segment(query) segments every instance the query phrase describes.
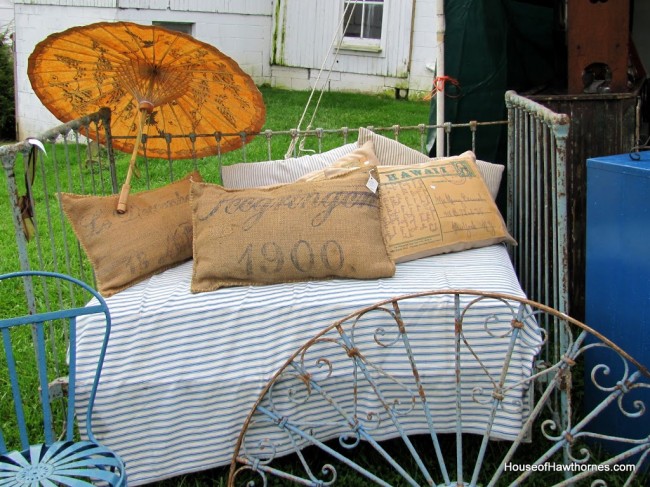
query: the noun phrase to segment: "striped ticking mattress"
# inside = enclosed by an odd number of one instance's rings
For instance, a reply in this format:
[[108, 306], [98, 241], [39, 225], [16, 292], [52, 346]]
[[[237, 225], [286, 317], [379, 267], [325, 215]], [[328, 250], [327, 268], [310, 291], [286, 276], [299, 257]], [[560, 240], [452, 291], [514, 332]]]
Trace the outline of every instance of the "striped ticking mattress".
[[[504, 246], [495, 245], [398, 264], [394, 278], [367, 280], [338, 279], [276, 285], [226, 288], [209, 293], [190, 294], [191, 261], [153, 277], [107, 299], [114, 322], [93, 416], [93, 429], [97, 437], [124, 458], [131, 486], [208, 468], [229, 464], [239, 432], [247, 415], [267, 381], [301, 345], [335, 321], [359, 309], [385, 299], [406, 294], [439, 289], [471, 289], [524, 296]], [[429, 398], [439, 431], [454, 431], [453, 354], [453, 311], [449, 311], [450, 298], [435, 296], [403, 305], [402, 311], [418, 322], [414, 347], [425, 381], [441, 391], [438, 397]], [[83, 317], [77, 326], [79, 409], [87, 405], [87, 388], [101, 337], [95, 317]], [[489, 386], [478, 367], [463, 371], [463, 426], [466, 433], [484, 433], [487, 407], [472, 399], [479, 385]], [[503, 356], [502, 346], [491, 343], [492, 337], [484, 332], [485, 315], [463, 326], [467, 336], [476, 335], [475, 349], [490, 361], [491, 355], [500, 364]], [[527, 408], [511, 408], [497, 415], [493, 436], [509, 439], [517, 435]], [[535, 347], [517, 349], [511, 365], [509, 380], [514, 382], [530, 374]], [[388, 371], [398, 374], [405, 361], [388, 353], [373, 357]], [[349, 371], [341, 367], [342, 374], [331, 393], [344, 401], [350, 390]], [[308, 412], [310, 421], [330, 413], [315, 406]], [[538, 338], [531, 329], [524, 329], [531, 343]], [[424, 426], [416, 421], [412, 425], [414, 432]], [[323, 435], [332, 437], [333, 431], [324, 431]]]

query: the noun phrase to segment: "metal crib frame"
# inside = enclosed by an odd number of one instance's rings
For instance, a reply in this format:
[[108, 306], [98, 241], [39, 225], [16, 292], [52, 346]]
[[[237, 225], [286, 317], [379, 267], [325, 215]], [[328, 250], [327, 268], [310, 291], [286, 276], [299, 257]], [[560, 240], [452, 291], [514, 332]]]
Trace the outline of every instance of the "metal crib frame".
[[[507, 227], [520, 245], [512, 248], [512, 259], [524, 289], [531, 300], [543, 303], [562, 313], [569, 314], [567, 256], [566, 145], [569, 123], [567, 116], [556, 114], [544, 107], [513, 92], [505, 94], [508, 121], [443, 124], [447, 138], [460, 129], [471, 131], [472, 150], [476, 150], [476, 138], [482, 127], [498, 124], [508, 124], [507, 185]], [[68, 226], [55, 193], [65, 191], [89, 194], [109, 194], [118, 192], [118, 168], [112, 149], [112, 136], [109, 129], [110, 111], [102, 111], [60, 126], [35, 138], [49, 147], [64, 145], [64, 160], [57, 160], [56, 152], [48, 149], [48, 162], [39, 151], [36, 183], [26, 178], [24, 186], [32, 188], [27, 193], [35, 212], [36, 236], [28, 244], [22, 225], [21, 212], [24, 208], [24, 200], [19, 197], [21, 184], [17, 174], [21, 160], [24, 164], [35, 145], [28, 140], [17, 144], [0, 147], [0, 157], [6, 177], [21, 271], [35, 269], [66, 273], [87, 282], [94, 282], [92, 271], [82, 250]], [[323, 150], [324, 142], [333, 138], [344, 144], [355, 129], [343, 128], [335, 130], [318, 129], [306, 131], [265, 131], [257, 136], [265, 143], [267, 159], [273, 159], [272, 141], [309, 139], [315, 143], [317, 151]], [[566, 328], [551, 320], [542, 322], [548, 337], [538, 365], [541, 371], [558, 362], [570, 345]], [[438, 127], [423, 124], [413, 127], [396, 126], [371, 129], [399, 140], [404, 134], [415, 133], [419, 150], [426, 152], [427, 131]], [[555, 389], [550, 406], [557, 424], [568, 425], [568, 419], [561, 416], [567, 412], [566, 391]], [[219, 153], [213, 158], [189, 161], [193, 169], [220, 170], [230, 154]], [[161, 163], [143, 157], [144, 187], [164, 184], [148, 177], [150, 168]], [[179, 177], [176, 161], [168, 160], [166, 181]], [[56, 176], [56, 188], [48, 188], [44, 178], [46, 165]], [[224, 134], [188, 134], [190, 142], [199, 137], [215, 137], [218, 141]], [[77, 299], [67, 291], [60, 288], [57, 293], [59, 299]], [[249, 161], [245, 145], [236, 156], [241, 161]], [[86, 142], [84, 135], [90, 133], [103, 142]], [[56, 234], [63, 235], [62, 240], [54, 240]]]

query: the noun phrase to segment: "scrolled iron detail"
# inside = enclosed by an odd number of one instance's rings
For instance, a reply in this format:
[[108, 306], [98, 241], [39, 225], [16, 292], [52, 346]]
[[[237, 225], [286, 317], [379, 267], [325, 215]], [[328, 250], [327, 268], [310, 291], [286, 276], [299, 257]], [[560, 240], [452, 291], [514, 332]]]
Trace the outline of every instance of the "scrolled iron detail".
[[[373, 334], [373, 340], [379, 347], [388, 348], [398, 343], [401, 337], [400, 319], [396, 312], [383, 307], [379, 307], [364, 313], [360, 313], [355, 319], [351, 326], [350, 335], [350, 339], [353, 344], [357, 343], [357, 332], [361, 327], [367, 326], [361, 319], [371, 314], [370, 313], [375, 311], [385, 313], [389, 315], [391, 319], [390, 325], [396, 325], [396, 332], [387, 332], [385, 326], [376, 327]], [[389, 333], [395, 333], [395, 336], [389, 340], [383, 340], [383, 337]]]
[[[249, 471], [259, 475], [262, 481], [262, 487], [266, 487], [268, 485], [268, 481], [265, 472], [261, 470], [253, 468], [251, 465], [243, 465], [235, 470], [231, 477], [230, 485], [235, 485], [239, 476], [243, 474], [245, 471]], [[245, 487], [255, 487], [257, 483], [253, 480], [249, 480], [245, 485]]]
[[[505, 305], [506, 309], [502, 309], [485, 317], [483, 320], [483, 330], [490, 336], [496, 338], [505, 338], [511, 335], [512, 331], [512, 328], [503, 326], [504, 323], [508, 321], [512, 322], [516, 317], [516, 312], [511, 303], [504, 299], [498, 298], [493, 301]], [[490, 298], [483, 296], [479, 296], [465, 305], [461, 313], [461, 321], [465, 319], [466, 316], [474, 307]], [[492, 323], [502, 324], [504, 330], [502, 333], [498, 334], [493, 331], [489, 325]], [[500, 315], [506, 315], [507, 313], [511, 316], [506, 320], [499, 318]]]
[[399, 331], [396, 332], [394, 338], [388, 342], [384, 342], [381, 338], [387, 333], [383, 327], [377, 327], [373, 336], [375, 343], [379, 346], [386, 348], [390, 347], [394, 345], [399, 342], [401, 335]]
[[504, 412], [512, 414], [516, 414], [522, 412], [524, 407], [524, 403], [520, 399], [514, 398], [507, 401], [501, 401], [501, 407]]
[[[290, 387], [281, 393], [286, 393], [290, 403], [297, 405], [304, 404], [308, 402], [313, 393], [311, 385], [312, 381], [316, 380], [323, 381], [328, 379], [332, 376], [334, 369], [332, 361], [326, 357], [320, 356], [313, 360], [310, 367], [308, 365], [307, 353], [320, 343], [325, 343], [334, 344], [338, 347], [345, 349], [345, 345], [329, 339], [315, 340], [310, 347], [306, 347], [297, 358], [298, 361], [292, 361], [293, 372], [287, 372], [281, 377], [287, 382], [293, 377], [296, 383], [303, 390], [301, 391], [296, 387]], [[268, 395], [269, 401], [273, 409], [276, 409], [276, 405], [279, 401], [276, 400], [276, 385], [282, 381], [276, 380], [270, 385]], [[318, 373], [309, 372], [310, 368], [318, 369]], [[299, 396], [300, 392], [305, 392], [303, 396]]]
[[[495, 388], [490, 392], [485, 391], [483, 387], [475, 387], [472, 391], [472, 397], [475, 402], [482, 405], [488, 405], [493, 404], [495, 400], [497, 405], [493, 406], [507, 413], [515, 414], [520, 413], [523, 409], [524, 405], [522, 401], [516, 398], [507, 398], [508, 389]], [[483, 396], [486, 398], [482, 399], [478, 396]]]
[[331, 479], [326, 481], [324, 480], [317, 480], [317, 485], [323, 487], [332, 485], [336, 482], [337, 476], [337, 472], [334, 466], [330, 464], [324, 464], [321, 468], [321, 473], [323, 477], [330, 475]]
[[[518, 335], [519, 344], [530, 349], [538, 349], [542, 347], [548, 343], [548, 333], [545, 328], [539, 326], [535, 326], [534, 330], [539, 336], [540, 342], [531, 342], [529, 336], [523, 332]], [[535, 316], [539, 314], [539, 311], [531, 311], [533, 312], [528, 312], [522, 315], [522, 317], [519, 321], [523, 323], [527, 322], [531, 320], [537, 321]], [[566, 331], [570, 334], [570, 328]]]
[[345, 432], [339, 435], [338, 440], [339, 443], [343, 448], [350, 449], [356, 448], [360, 443], [361, 439], [357, 429], [355, 429], [352, 431]]
[[[254, 466], [256, 471], [260, 465], [266, 466], [273, 462], [277, 455], [277, 446], [267, 438], [262, 438], [255, 443], [258, 443], [250, 448], [245, 442], [242, 444], [243, 456], [251, 461], [251, 467]], [[269, 453], [263, 455], [259, 453], [257, 454], [252, 454], [248, 452], [252, 448], [259, 452], [269, 449]]]
[[[364, 424], [364, 430], [369, 431], [375, 430], [379, 428], [382, 423], [381, 413], [374, 411], [368, 411], [365, 416], [365, 420], [358, 420]], [[371, 426], [372, 423], [375, 426]]]
[[549, 440], [555, 442], [561, 441], [564, 438], [562, 433], [554, 435], [548, 430], [557, 431], [561, 429], [553, 419], [548, 419], [541, 422], [540, 430], [544, 437]]
[[[310, 367], [307, 365], [309, 361], [307, 357], [308, 352], [315, 351], [316, 346], [322, 344], [327, 344], [334, 345], [345, 350], [345, 344], [340, 343], [330, 339], [320, 339], [314, 341], [310, 346], [305, 348], [301, 353], [299, 357], [299, 369], [305, 374], [309, 374], [311, 378], [316, 376], [316, 374], [309, 373]], [[318, 380], [325, 380], [331, 377], [334, 369], [332, 360], [326, 357], [319, 355], [316, 359], [312, 359], [312, 366], [319, 370]], [[322, 369], [325, 367], [326, 371], [323, 378]]]
[[613, 392], [619, 389], [619, 384], [627, 382], [629, 377], [629, 366], [624, 357], [607, 345], [601, 344], [594, 344], [583, 347], [582, 352], [592, 348], [604, 348], [612, 351], [615, 357], [619, 358], [623, 368], [619, 379], [613, 378], [611, 386], [607, 386], [599, 382], [597, 378], [598, 375], [605, 376], [609, 376], [612, 371], [612, 367], [606, 364], [602, 363], [594, 365], [590, 372], [590, 377], [593, 385], [602, 392]]
[[629, 418], [636, 418], [640, 417], [644, 415], [646, 411], [646, 406], [644, 401], [639, 399], [635, 399], [632, 401], [632, 405], [636, 410], [635, 412], [631, 412], [625, 409], [623, 402], [624, 400], [630, 392], [636, 389], [646, 388], [650, 388], [647, 384], [635, 384], [630, 386], [625, 385], [625, 390], [622, 389], [622, 393], [617, 399], [617, 404], [619, 409], [623, 415]]
[[[333, 324], [298, 350], [286, 367], [297, 374], [289, 379], [278, 373], [273, 380], [284, 381], [300, 381], [295, 391], [307, 387], [311, 396], [300, 404], [300, 422], [291, 423], [289, 436], [304, 439], [291, 445], [299, 456], [304, 445], [314, 445], [373, 482], [382, 481], [374, 476], [373, 465], [359, 464], [357, 456], [366, 446], [382, 457], [409, 484], [417, 484], [415, 468], [433, 485], [502, 485], [507, 463], [517, 462], [518, 447], [538, 431], [533, 442], [544, 450], [531, 464], [548, 463], [562, 459], [568, 464], [592, 465], [597, 461], [590, 442], [603, 439], [634, 445], [629, 451], [650, 459], [650, 442], [584, 431], [607, 404], [615, 402], [627, 417], [636, 418], [646, 413], [646, 400], [633, 398], [634, 390], [650, 387], [638, 380], [650, 377], [649, 371], [595, 331], [557, 311], [519, 297], [467, 291], [449, 291], [455, 309], [445, 313], [442, 354], [428, 354], [421, 339], [435, 340], [441, 331], [436, 329], [429, 333], [428, 322], [408, 320], [428, 302], [422, 299], [409, 308], [404, 300], [444, 294], [438, 291], [396, 298], [362, 309]], [[597, 389], [609, 396], [590, 414], [573, 407], [573, 391], [583, 372], [580, 363], [586, 351], [597, 346], [613, 350], [623, 364], [623, 371], [603, 361], [584, 373], [588, 381], [592, 376]], [[457, 455], [453, 462], [476, 462], [471, 478], [453, 478], [453, 469], [448, 468], [444, 442], [449, 433], [465, 449], [465, 434], [473, 434], [483, 425], [481, 446]], [[482, 466], [484, 452], [504, 436], [513, 442], [505, 448], [503, 461], [493, 475]], [[409, 435], [429, 433], [436, 453], [432, 456], [430, 441], [422, 458], [437, 461], [439, 466], [428, 472], [429, 465], [416, 457], [418, 444]], [[540, 350], [554, 345], [559, 333], [564, 333], [562, 351], [540, 356]], [[307, 485], [324, 485], [306, 469], [298, 481]], [[322, 351], [317, 360], [307, 360], [317, 343], [336, 344]], [[320, 447], [321, 431], [336, 444], [336, 448]], [[395, 438], [398, 451], [388, 451], [379, 441]], [[318, 419], [312, 419], [317, 403], [331, 408]], [[599, 474], [588, 469], [575, 476], [581, 482]], [[516, 438], [509, 437], [508, 423], [522, 425]], [[521, 472], [514, 482], [530, 481], [535, 473]], [[313, 426], [315, 433], [304, 436], [296, 431]], [[560, 473], [551, 483], [569, 485]], [[613, 456], [604, 462], [612, 464], [621, 459]], [[607, 485], [600, 478], [591, 485]], [[486, 418], [485, 423], [476, 423], [478, 416]], [[601, 341], [595, 345], [589, 342], [593, 337]], [[441, 364], [445, 369], [438, 379]], [[398, 456], [405, 453], [408, 462]], [[630, 373], [633, 364], [638, 370]]]
[[331, 361], [328, 359], [324, 357], [320, 357], [315, 361], [315, 365], [318, 369], [322, 369], [324, 366], [327, 370], [326, 374], [326, 378], [327, 378], [331, 377], [333, 369], [333, 365]]
[[[484, 329], [487, 334], [495, 338], [503, 339], [508, 337], [512, 335], [513, 329], [511, 328], [506, 328], [502, 333], [498, 334], [493, 331], [490, 327], [490, 323], [498, 323], [503, 324], [504, 320], [498, 318], [498, 314], [494, 314], [489, 316], [484, 319]], [[512, 322], [513, 320], [509, 320]]]
[[[478, 386], [473, 388], [472, 393], [472, 398], [475, 402], [479, 404], [486, 405], [490, 404], [495, 399], [494, 395], [494, 391], [488, 394], [483, 387]], [[479, 396], [485, 396], [485, 399], [480, 399]], [[501, 401], [497, 399], [499, 402]]]
[[413, 394], [408, 401], [403, 401], [408, 406], [405, 408], [399, 408], [402, 404], [402, 398], [397, 398], [391, 401], [390, 405], [390, 409], [395, 415], [400, 416], [406, 416], [411, 413], [415, 409], [417, 402], [417, 397]]
[[587, 447], [583, 447], [579, 448], [578, 453], [582, 455], [582, 457], [577, 457], [574, 453], [573, 449], [571, 447], [574, 441], [568, 441], [569, 447], [567, 450], [567, 455], [570, 460], [574, 463], [581, 464], [586, 464], [592, 457], [591, 451]]
[[[296, 406], [307, 403], [311, 396], [312, 392], [309, 381], [306, 375], [295, 372], [297, 373], [287, 373], [282, 377], [288, 382], [290, 378], [294, 378], [296, 383], [305, 389], [299, 392], [297, 388], [293, 387], [288, 387], [286, 391], [281, 391], [280, 394], [285, 394], [289, 402], [292, 406]], [[276, 398], [276, 387], [278, 387], [279, 382], [275, 382], [269, 387], [268, 398], [271, 409], [280, 411], [280, 409], [277, 405], [279, 401]], [[304, 397], [301, 398], [298, 396], [300, 392], [304, 392]]]

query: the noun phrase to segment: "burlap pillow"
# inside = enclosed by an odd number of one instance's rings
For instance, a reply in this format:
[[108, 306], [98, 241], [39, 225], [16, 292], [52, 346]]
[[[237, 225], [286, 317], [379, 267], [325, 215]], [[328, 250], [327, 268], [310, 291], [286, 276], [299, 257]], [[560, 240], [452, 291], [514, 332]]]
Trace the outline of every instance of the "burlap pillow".
[[[426, 155], [395, 140], [375, 133], [368, 129], [362, 127], [359, 130], [358, 145], [362, 145], [370, 141], [373, 143], [374, 151], [379, 162], [378, 165], [400, 165], [423, 164], [428, 163], [431, 159]], [[505, 167], [501, 164], [496, 164], [480, 160], [476, 160], [479, 172], [483, 178], [488, 188], [493, 199], [497, 197]], [[464, 156], [470, 154], [473, 158], [473, 153], [469, 151], [460, 156]]]
[[369, 175], [366, 171], [358, 171], [323, 181], [294, 183], [280, 186], [242, 190], [227, 189], [217, 185], [202, 183], [192, 183], [190, 202], [193, 216], [194, 252], [193, 272], [191, 290], [195, 292], [211, 291], [226, 286], [264, 284], [336, 277], [369, 279], [393, 276], [395, 268], [387, 252], [382, 234], [378, 196], [366, 187]]
[[378, 168], [380, 173], [380, 194], [383, 231], [391, 257], [397, 262], [403, 262], [427, 256], [485, 246], [500, 242], [516, 243], [507, 231], [501, 215], [478, 171], [475, 160], [470, 152], [462, 156], [433, 160], [425, 164], [402, 166], [382, 166]]
[[98, 289], [101, 294], [108, 297], [154, 274], [192, 258], [192, 236], [191, 213], [188, 202], [190, 181], [202, 181], [199, 173], [195, 172], [182, 179], [161, 188], [130, 195], [128, 202], [128, 211], [124, 214], [116, 213], [116, 206], [119, 195], [103, 196], [94, 196], [60, 193], [59, 197], [63, 208], [82, 247], [86, 253], [94, 269]]

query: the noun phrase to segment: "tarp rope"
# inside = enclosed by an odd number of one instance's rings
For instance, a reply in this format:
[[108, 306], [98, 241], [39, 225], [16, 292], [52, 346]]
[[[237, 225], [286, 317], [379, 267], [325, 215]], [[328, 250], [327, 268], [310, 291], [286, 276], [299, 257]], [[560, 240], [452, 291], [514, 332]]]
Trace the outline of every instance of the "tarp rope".
[[[356, 4], [351, 3], [346, 3], [343, 14], [332, 39], [326, 56], [321, 66], [301, 116], [297, 125], [297, 131], [300, 131], [303, 123], [312, 101], [322, 75], [330, 55], [334, 52], [336, 52], [327, 72], [327, 77], [321, 87], [319, 96], [306, 129], [307, 131], [311, 129], [323, 96], [327, 82], [330, 78], [343, 40], [343, 35], [340, 36], [337, 44], [337, 39], [339, 31], [343, 33], [346, 31], [352, 18], [352, 15], [347, 15], [350, 8], [354, 9]], [[285, 159], [291, 158], [296, 149], [296, 145], [298, 142], [298, 137], [292, 137], [289, 147], [285, 155]], [[306, 136], [302, 135], [298, 148], [299, 152], [316, 152], [313, 150], [309, 150], [304, 147]], [[347, 21], [342, 29], [343, 23], [347, 16]], [[336, 49], [333, 48], [336, 44]]]
[[435, 76], [432, 89], [423, 99], [428, 101], [434, 98], [438, 92], [443, 92], [447, 83], [448, 83], [454, 87], [455, 93], [448, 90], [445, 93], [446, 96], [450, 98], [457, 98], [461, 96], [460, 89], [460, 82], [456, 79], [450, 76], [442, 75], [444, 76]]

